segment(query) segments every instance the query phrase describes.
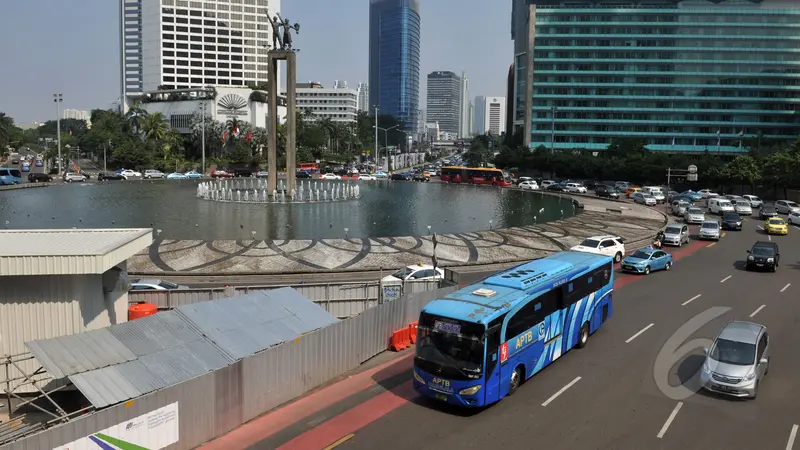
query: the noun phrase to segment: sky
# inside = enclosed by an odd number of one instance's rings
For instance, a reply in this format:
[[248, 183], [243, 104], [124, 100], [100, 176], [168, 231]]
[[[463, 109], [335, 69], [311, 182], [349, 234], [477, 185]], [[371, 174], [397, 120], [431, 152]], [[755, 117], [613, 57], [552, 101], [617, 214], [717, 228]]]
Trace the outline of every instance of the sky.
[[[53, 93], [63, 93], [62, 108], [85, 110], [112, 107], [119, 94], [119, 55], [118, 0], [35, 0], [13, 1], [0, 0], [0, 111], [12, 116], [17, 124], [54, 119], [56, 115]], [[457, 73], [466, 72], [470, 86], [470, 95], [505, 96], [508, 69], [513, 60], [513, 44], [510, 37], [510, 18], [511, 0], [422, 0], [421, 14], [422, 28], [421, 44], [420, 107], [425, 108], [426, 75], [432, 71], [449, 70]], [[368, 81], [368, 24], [369, 0], [347, 0], [340, 2], [325, 0], [281, 0], [281, 12], [284, 17], [301, 24], [300, 34], [294, 36], [294, 47], [298, 49], [298, 82], [313, 80], [332, 87], [334, 80], [346, 80], [353, 89], [359, 81]]]

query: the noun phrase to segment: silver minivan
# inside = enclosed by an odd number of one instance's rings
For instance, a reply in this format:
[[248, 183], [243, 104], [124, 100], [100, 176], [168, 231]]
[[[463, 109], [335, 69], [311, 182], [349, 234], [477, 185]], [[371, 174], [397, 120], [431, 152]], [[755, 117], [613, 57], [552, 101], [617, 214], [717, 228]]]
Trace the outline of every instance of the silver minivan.
[[710, 349], [705, 349], [706, 357], [702, 367], [700, 379], [703, 387], [710, 391], [731, 396], [756, 398], [760, 382], [769, 371], [770, 355], [770, 342], [766, 327], [752, 322], [735, 321], [727, 324], [718, 335]]
[[700, 239], [718, 240], [720, 239], [721, 229], [719, 222], [715, 220], [704, 220], [701, 225], [698, 234]]
[[666, 226], [664, 230], [664, 238], [662, 244], [664, 245], [677, 246], [681, 246], [685, 243], [689, 243], [690, 241], [688, 226], [684, 224], [673, 223]]

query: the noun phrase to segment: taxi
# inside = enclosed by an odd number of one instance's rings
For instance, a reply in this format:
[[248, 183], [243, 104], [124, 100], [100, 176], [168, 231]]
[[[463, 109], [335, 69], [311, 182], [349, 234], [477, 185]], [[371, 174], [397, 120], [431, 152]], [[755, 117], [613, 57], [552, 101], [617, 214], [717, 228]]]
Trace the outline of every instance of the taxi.
[[764, 231], [768, 234], [788, 235], [788, 225], [786, 221], [781, 218], [774, 217], [765, 221], [764, 226]]
[[642, 188], [641, 187], [631, 186], [627, 188], [626, 192], [626, 196], [629, 198], [631, 198], [632, 194], [636, 193], [637, 192], [641, 192], [642, 190]]

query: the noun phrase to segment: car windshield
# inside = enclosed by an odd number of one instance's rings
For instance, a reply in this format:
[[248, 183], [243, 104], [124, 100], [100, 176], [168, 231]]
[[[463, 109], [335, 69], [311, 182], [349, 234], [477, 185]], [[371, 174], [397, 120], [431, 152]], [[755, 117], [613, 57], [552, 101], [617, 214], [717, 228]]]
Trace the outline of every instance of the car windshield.
[[643, 198], [648, 199], [653, 199], [654, 197], [653, 195], [647, 194], [643, 194]]
[[723, 216], [723, 219], [727, 221], [736, 221], [741, 220], [741, 218], [738, 214], [732, 213], [728, 213]]
[[631, 255], [633, 258], [642, 259], [649, 259], [651, 254], [645, 251], [641, 250], [638, 250]]
[[599, 245], [599, 241], [594, 239], [586, 239], [579, 245], [586, 247], [597, 248]]
[[720, 201], [719, 203], [720, 207], [732, 207], [732, 204], [730, 202], [726, 201]]
[[775, 252], [774, 247], [765, 246], [761, 245], [763, 246], [755, 246], [752, 248], [750, 253], [753, 255], [760, 256], [774, 256]]
[[703, 213], [703, 211], [701, 209], [697, 208], [692, 208], [687, 212], [692, 215], [702, 215]]
[[680, 234], [681, 230], [681, 228], [677, 227], [667, 227], [665, 230], [665, 234]]
[[158, 285], [167, 289], [176, 289], [180, 287], [176, 284], [166, 281], [161, 281]]
[[782, 220], [784, 219], [774, 218], [776, 219], [770, 219], [769, 222], [770, 225], [782, 225], [786, 223]]
[[741, 201], [736, 201], [736, 205], [739, 206], [744, 207], [748, 207], [751, 205], [746, 201], [739, 200]]
[[719, 225], [715, 222], [708, 222], [702, 224], [702, 228], [707, 229], [718, 229]]
[[755, 196], [751, 196], [749, 197], [748, 197], [750, 201], [760, 201], [760, 198], [759, 198]]
[[400, 279], [404, 279], [411, 275], [414, 271], [414, 269], [410, 268], [404, 268], [399, 270], [392, 274], [392, 276]]
[[478, 379], [483, 371], [484, 348], [484, 337], [485, 327], [481, 325], [422, 313], [418, 324], [419, 328], [419, 334], [416, 346], [415, 359], [415, 364], [425, 371], [440, 374], [444, 378], [469, 379]]
[[721, 363], [728, 364], [745, 366], [753, 364], [755, 360], [756, 346], [753, 344], [739, 342], [723, 339], [718, 339], [715, 344], [710, 355], [710, 358]]
[[789, 207], [793, 208], [797, 208], [798, 206], [798, 204], [790, 201], [787, 201], [786, 204]]

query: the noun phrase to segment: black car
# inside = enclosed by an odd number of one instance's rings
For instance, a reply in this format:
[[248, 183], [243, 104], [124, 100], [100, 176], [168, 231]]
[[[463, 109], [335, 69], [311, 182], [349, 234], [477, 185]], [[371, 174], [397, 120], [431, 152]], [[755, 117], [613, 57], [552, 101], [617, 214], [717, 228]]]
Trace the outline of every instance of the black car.
[[602, 185], [596, 181], [591, 180], [587, 180], [583, 182], [583, 186], [587, 188], [589, 190], [593, 190]]
[[600, 197], [617, 199], [620, 197], [620, 193], [615, 189], [611, 187], [603, 185], [598, 185], [594, 188], [596, 196]]
[[[236, 168], [231, 171], [234, 175], [234, 177], [252, 177], [253, 173], [251, 169], [247, 168]], [[230, 170], [229, 173], [231, 172]]]
[[311, 175], [307, 172], [302, 170], [298, 170], [297, 172], [296, 170], [296, 179], [310, 179], [311, 177]]
[[729, 212], [722, 215], [722, 229], [729, 230], [742, 230], [742, 224], [743, 222], [741, 216], [737, 213], [733, 212]]
[[777, 211], [774, 205], [762, 205], [761, 209], [760, 210], [760, 219], [765, 220], [773, 217], [777, 217], [778, 215]]
[[409, 181], [412, 179], [411, 178], [410, 174], [404, 173], [393, 173], [390, 178], [391, 180], [398, 181]]
[[118, 173], [114, 172], [103, 172], [98, 175], [98, 180], [101, 181], [120, 181], [125, 180], [125, 177]]
[[42, 182], [50, 182], [54, 179], [50, 175], [42, 173], [29, 173], [28, 177], [28, 181], [31, 182], [35, 183]]
[[425, 173], [419, 172], [418, 172], [413, 175], [413, 181], [428, 182], [429, 180], [430, 179], [423, 174]]
[[775, 272], [779, 264], [780, 255], [778, 246], [775, 242], [757, 241], [750, 250], [746, 251], [749, 253], [745, 266], [746, 270], [763, 269]]
[[566, 192], [566, 188], [562, 185], [557, 183], [551, 185], [546, 188], [547, 191], [562, 192]]

